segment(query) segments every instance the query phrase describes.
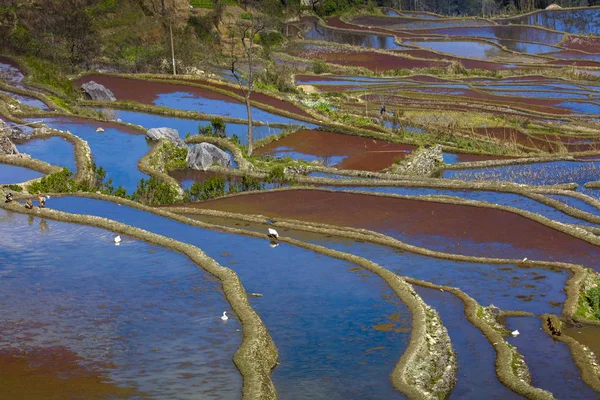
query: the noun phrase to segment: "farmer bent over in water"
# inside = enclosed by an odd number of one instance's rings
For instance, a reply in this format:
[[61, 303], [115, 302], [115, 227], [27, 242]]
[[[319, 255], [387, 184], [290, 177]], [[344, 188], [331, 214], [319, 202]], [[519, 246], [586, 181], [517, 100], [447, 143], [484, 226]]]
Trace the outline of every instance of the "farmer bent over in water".
[[33, 208], [33, 204], [30, 197], [26, 200], [25, 207], [27, 209], [31, 209]]

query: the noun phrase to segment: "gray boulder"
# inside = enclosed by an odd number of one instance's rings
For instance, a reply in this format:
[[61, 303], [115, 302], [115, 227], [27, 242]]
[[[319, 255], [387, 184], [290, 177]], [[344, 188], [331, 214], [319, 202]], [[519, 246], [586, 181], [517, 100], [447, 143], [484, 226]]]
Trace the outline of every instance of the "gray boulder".
[[162, 139], [167, 139], [178, 147], [182, 148], [186, 146], [184, 141], [181, 139], [177, 130], [172, 128], [163, 127], [161, 128], [154, 128], [147, 130], [146, 137], [152, 140], [158, 141]]
[[205, 171], [206, 170], [215, 163], [223, 167], [231, 167], [232, 164], [230, 155], [224, 151], [212, 144], [203, 142], [192, 146], [189, 146], [186, 160], [188, 168]]
[[100, 84], [99, 84], [94, 81], [88, 81], [90, 82], [84, 83], [81, 87], [85, 93], [91, 100], [98, 101], [116, 101], [116, 98], [112, 92], [107, 88]]
[[11, 125], [1, 120], [0, 121], [0, 133], [9, 138], [13, 140], [25, 140], [30, 137], [32, 133], [32, 129], [29, 128], [25, 130], [21, 128]]
[[20, 153], [8, 137], [0, 137], [0, 155], [17, 155]]

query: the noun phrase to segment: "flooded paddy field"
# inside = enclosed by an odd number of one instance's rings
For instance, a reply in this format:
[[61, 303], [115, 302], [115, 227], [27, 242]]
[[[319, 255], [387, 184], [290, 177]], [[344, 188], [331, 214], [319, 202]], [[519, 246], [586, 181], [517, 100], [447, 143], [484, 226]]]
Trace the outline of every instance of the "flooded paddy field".
[[16, 146], [20, 153], [24, 153], [28, 154], [32, 157], [46, 162], [52, 165], [66, 167], [73, 172], [76, 172], [74, 148], [70, 142], [61, 137], [51, 137], [46, 139], [33, 139], [19, 143], [17, 142]]
[[320, 162], [325, 166], [336, 167], [342, 169], [377, 171], [390, 167], [396, 159], [405, 157], [410, 153], [415, 150], [414, 146], [390, 143], [384, 141], [356, 136], [350, 136], [331, 132], [315, 130], [301, 130], [257, 149], [258, 154], [276, 157], [290, 157], [310, 162]]
[[[211, 121], [200, 120], [179, 118], [169, 116], [146, 113], [128, 110], [102, 109], [102, 113], [107, 117], [113, 120], [120, 120], [123, 122], [142, 126], [147, 129], [164, 127], [168, 127], [177, 130], [181, 138], [184, 139], [188, 133], [192, 135], [198, 134], [199, 127], [205, 127], [211, 124]], [[226, 137], [232, 137], [236, 134], [241, 144], [247, 144], [247, 124], [230, 123], [226, 123], [225, 131]], [[253, 125], [253, 136], [256, 141], [280, 134], [284, 129], [280, 127], [275, 127], [267, 125]], [[310, 124], [300, 123], [305, 126], [313, 126]]]
[[158, 397], [168, 399], [191, 399], [201, 394], [206, 398], [237, 399], [241, 388], [241, 378], [231, 359], [241, 342], [240, 325], [234, 317], [225, 323], [218, 318], [229, 307], [218, 281], [181, 255], [168, 250], [129, 238], [116, 247], [112, 232], [2, 211], [0, 215], [0, 229], [3, 238], [1, 275], [2, 299], [2, 337], [0, 344], [4, 393], [11, 394], [11, 398], [41, 398], [46, 395], [68, 398], [117, 398]]
[[[138, 161], [150, 150], [151, 146], [142, 133], [131, 128], [108, 122], [71, 118], [35, 118], [30, 121], [39, 121], [43, 124], [58, 130], [69, 131], [73, 134], [88, 142], [96, 165], [105, 169], [108, 179], [112, 179], [114, 187], [122, 186], [130, 193], [134, 192], [139, 181], [148, 177], [137, 168]], [[38, 144], [38, 152], [54, 152], [51, 148], [52, 144], [45, 141]], [[97, 132], [97, 128], [103, 128], [104, 132]]]
[[[274, 370], [273, 379], [279, 393], [295, 397], [308, 391], [316, 398], [347, 398], [347, 394], [362, 393], [368, 397], [403, 398], [394, 388], [388, 377], [408, 342], [410, 331], [410, 314], [404, 305], [397, 300], [387, 285], [379, 277], [355, 271], [355, 265], [291, 246], [283, 245], [271, 249], [268, 240], [229, 234], [198, 228], [131, 208], [103, 201], [81, 198], [66, 197], [52, 199], [53, 208], [69, 212], [102, 216], [199, 246], [212, 258], [237, 272], [249, 292], [258, 292], [263, 296], [250, 298], [251, 304], [263, 319], [279, 350], [281, 365]], [[392, 329], [378, 329], [379, 324], [392, 324]], [[326, 285], [333, 280], [336, 285]]]
[[[277, 192], [250, 194], [195, 203], [194, 207], [223, 211], [263, 215], [276, 218], [287, 218], [374, 230], [414, 245], [438, 251], [474, 256], [521, 259], [526, 257], [543, 261], [557, 261], [579, 263], [596, 270], [600, 270], [600, 247], [558, 231], [552, 228], [508, 211], [470, 206], [409, 199], [404, 199], [352, 193], [305, 190], [289, 190]], [[290, 207], [292, 199], [294, 207]]]
[[[390, 282], [406, 277], [420, 299], [436, 310], [449, 336], [457, 364], [456, 383], [445, 399], [520, 398], [496, 371], [505, 360], [482, 324], [491, 304], [508, 313], [495, 318], [502, 337], [522, 354], [534, 387], [547, 390], [560, 399], [600, 399], [600, 394], [582, 380], [587, 368], [567, 344], [542, 331], [542, 313], [562, 319], [564, 333], [600, 356], [598, 345], [594, 296], [600, 285], [599, 190], [583, 184], [599, 181], [600, 111], [598, 8], [539, 11], [510, 18], [466, 18], [383, 8], [375, 14], [358, 13], [318, 19], [312, 13], [287, 24], [285, 42], [259, 55], [261, 68], [269, 66], [252, 96], [254, 150], [248, 148], [246, 107], [226, 65], [196, 68], [217, 73], [208, 80], [194, 75], [70, 75], [75, 89], [92, 79], [113, 91], [117, 103], [84, 101], [82, 93], [67, 98], [37, 85], [35, 74], [28, 76], [9, 58], [0, 58], [2, 130], [26, 157], [0, 156], [0, 234], [5, 241], [0, 248], [0, 301], [4, 315], [0, 323], [0, 377], [10, 398], [42, 398], [52, 392], [63, 398], [174, 398], [239, 399], [247, 384], [232, 358], [251, 330], [228, 302], [220, 281], [181, 254], [123, 235], [117, 246], [111, 231], [39, 217], [56, 215], [53, 210], [107, 218], [197, 247], [239, 279], [247, 306], [262, 321], [277, 350], [277, 362], [265, 380], [281, 399], [407, 399], [391, 376], [422, 329], [418, 310]], [[186, 192], [171, 199], [136, 198], [153, 209], [106, 196], [101, 200], [48, 191], [47, 209], [26, 210], [21, 204], [32, 193], [11, 185], [44, 176], [39, 160], [76, 171], [74, 144], [60, 137], [27, 139], [11, 130], [24, 120], [67, 131], [88, 142], [94, 161], [117, 186], [132, 194], [140, 180], [150, 177], [138, 170], [138, 162], [152, 147], [143, 129], [166, 127], [176, 129], [183, 140], [211, 124], [213, 117], [236, 118], [225, 126], [223, 150], [238, 157], [231, 170], [202, 171], [184, 168], [153, 175], [157, 186], [176, 180]], [[222, 192], [204, 196], [219, 176]], [[41, 100], [49, 96], [61, 111], [53, 112]], [[375, 265], [386, 271], [380, 276], [368, 269]], [[519, 158], [534, 158], [539, 161], [522, 165]], [[3, 203], [9, 190], [17, 201]], [[101, 114], [107, 122], [84, 118]], [[427, 346], [431, 361], [440, 358]], [[465, 307], [472, 300], [484, 308]]]
[[13, 184], [20, 183], [41, 177], [45, 175], [37, 171], [18, 166], [11, 165], [5, 164], [0, 163], [0, 184]]
[[[98, 75], [87, 75], [76, 82], [81, 85], [86, 82], [93, 81], [104, 85], [112, 91], [117, 99], [135, 101], [140, 103], [159, 106], [186, 111], [195, 111], [207, 114], [239, 118], [247, 118], [246, 106], [240, 101], [235, 98], [213, 91], [199, 87], [174, 82], [168, 83], [153, 81], [146, 81], [112, 76]], [[252, 112], [255, 119], [265, 123], [282, 123], [301, 124], [301, 122], [290, 118], [270, 113], [254, 106]]]

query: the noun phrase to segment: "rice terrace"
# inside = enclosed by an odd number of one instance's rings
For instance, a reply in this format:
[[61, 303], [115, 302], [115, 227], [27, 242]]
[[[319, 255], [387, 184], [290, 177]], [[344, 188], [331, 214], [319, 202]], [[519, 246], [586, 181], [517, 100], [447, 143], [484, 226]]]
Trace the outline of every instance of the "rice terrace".
[[4, 399], [566, 399], [600, 399], [600, 2], [596, 0], [367, 0], [4, 0], [0, 6], [0, 395]]

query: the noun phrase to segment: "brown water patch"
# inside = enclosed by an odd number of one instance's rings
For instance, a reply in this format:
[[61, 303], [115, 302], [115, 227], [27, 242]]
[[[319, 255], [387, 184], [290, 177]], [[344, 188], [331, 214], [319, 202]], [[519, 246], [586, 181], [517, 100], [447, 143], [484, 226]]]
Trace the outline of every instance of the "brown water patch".
[[50, 348], [7, 349], [0, 349], [0, 380], [2, 388], [2, 398], [9, 399], [47, 400], [52, 399], [92, 399], [125, 398], [143, 395], [131, 388], [119, 387], [109, 381], [100, 371], [104, 370], [105, 366], [82, 367], [81, 363], [83, 359], [64, 347], [52, 347]]
[[597, 359], [600, 359], [600, 326], [585, 326], [580, 328], [576, 327], [571, 327], [563, 330], [564, 333], [572, 337], [582, 344], [590, 348], [593, 353], [595, 354]]
[[[600, 256], [600, 247], [591, 244], [542, 224], [508, 211], [464, 205], [351, 193], [310, 190], [288, 190], [244, 195], [189, 204], [193, 207], [249, 214], [260, 214], [272, 217], [287, 218], [368, 229], [385, 233], [396, 233], [410, 237], [444, 236], [444, 245], [460, 254], [471, 254], [470, 243], [477, 248], [485, 243], [506, 243], [516, 249], [535, 250], [547, 260], [573, 262], [597, 269]], [[506, 258], [519, 257], [508, 250], [504, 251], [486, 247], [486, 256]]]
[[383, 324], [378, 324], [372, 327], [376, 330], [388, 332], [392, 331], [395, 325], [394, 323], [381, 323]]
[[[314, 118], [300, 108], [293, 104], [269, 95], [257, 92], [251, 92], [251, 100], [294, 114], [309, 118]], [[239, 89], [224, 85], [212, 82], [201, 81], [190, 79], [180, 79], [182, 81], [200, 84], [232, 92], [240, 96], [244, 96], [243, 92]]]
[[307, 49], [294, 51], [296, 56], [308, 59], [319, 59], [324, 61], [346, 66], [363, 67], [375, 71], [420, 68], [447, 67], [449, 62], [442, 62], [423, 60], [416, 60], [379, 52], [365, 50], [357, 51], [342, 48], [318, 46], [311, 46]]
[[564, 41], [561, 45], [564, 47], [575, 50], [579, 50], [591, 53], [600, 53], [600, 37], [596, 36], [574, 36], [568, 35]]
[[212, 100], [219, 100], [241, 104], [241, 102], [232, 97], [206, 89], [173, 83], [153, 82], [145, 81], [136, 79], [92, 74], [77, 79], [74, 83], [79, 86], [90, 81], [94, 81], [110, 89], [118, 100], [129, 100], [152, 105], [156, 98], [161, 94], [176, 92], [188, 92]]
[[323, 131], [311, 130], [301, 130], [257, 149], [256, 154], [266, 155], [273, 154], [282, 146], [292, 151], [319, 157], [346, 156], [336, 167], [344, 169], [379, 171], [392, 165], [397, 157], [402, 158], [415, 150], [415, 146], [403, 144], [385, 142], [385, 141], [368, 138]]
[[563, 59], [559, 60], [554, 60], [547, 63], [549, 65], [565, 66], [588, 67], [593, 67], [600, 68], [600, 62], [591, 61], [587, 60], [574, 60]]

